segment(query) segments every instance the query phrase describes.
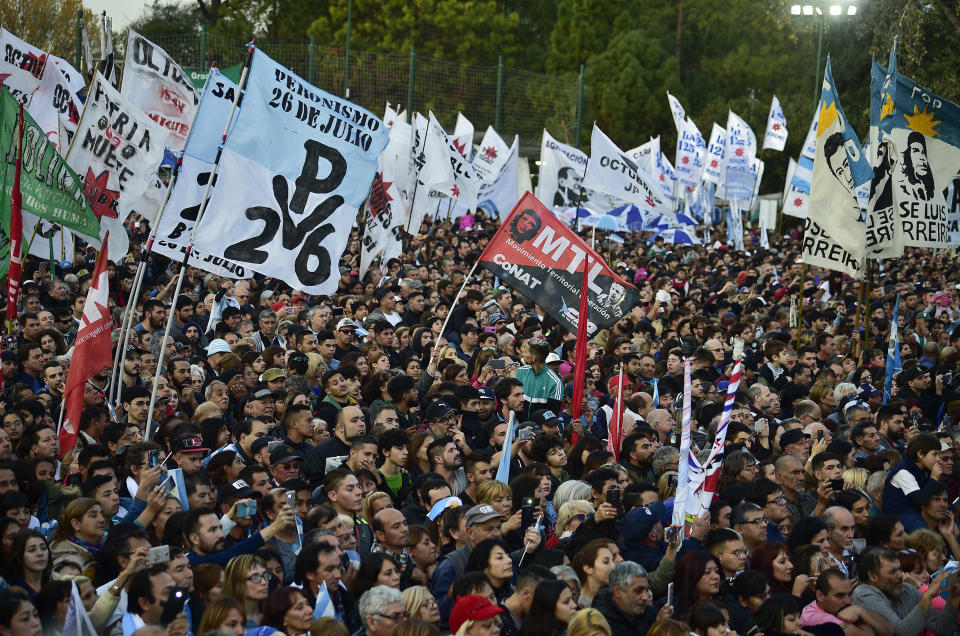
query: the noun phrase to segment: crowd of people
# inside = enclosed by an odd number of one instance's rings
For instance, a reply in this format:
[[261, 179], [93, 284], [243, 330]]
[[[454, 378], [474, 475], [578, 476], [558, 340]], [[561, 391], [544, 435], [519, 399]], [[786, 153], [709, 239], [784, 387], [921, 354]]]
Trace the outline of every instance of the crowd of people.
[[[147, 253], [143, 286], [130, 295], [146, 224], [130, 224], [132, 252], [108, 268], [116, 348], [125, 311], [136, 317], [118, 369], [106, 368], [86, 383], [77, 444], [63, 455], [58, 434], [64, 388], [95, 255], [79, 249], [72, 263], [27, 260], [15, 330], [3, 341], [0, 455], [0, 636], [60, 636], [76, 593], [96, 632], [105, 636], [267, 635], [466, 636], [719, 636], [727, 633], [904, 636], [960, 633], [960, 584], [954, 569], [960, 549], [954, 511], [960, 492], [955, 466], [960, 440], [959, 266], [952, 254], [921, 249], [882, 264], [863, 282], [800, 265], [796, 231], [763, 250], [748, 236], [748, 251], [734, 251], [715, 238], [710, 248], [666, 245], [635, 233], [625, 244], [600, 242], [619, 275], [637, 288], [636, 302], [615, 325], [590, 337], [584, 368], [575, 368], [576, 335], [488, 273], [464, 280], [497, 226], [479, 212], [467, 222], [427, 221], [399, 258], [358, 277], [360, 241], [355, 228], [341, 262], [339, 291], [331, 297], [309, 297], [272, 278], [227, 279]], [[710, 507], [681, 527], [671, 521], [678, 485], [685, 359], [691, 366], [692, 453], [705, 463], [716, 437], [737, 354], [743, 376], [726, 427], [718, 484]], [[901, 366], [884, 396], [889, 337], [896, 300]], [[578, 419], [573, 417], [574, 377], [586, 382]]]

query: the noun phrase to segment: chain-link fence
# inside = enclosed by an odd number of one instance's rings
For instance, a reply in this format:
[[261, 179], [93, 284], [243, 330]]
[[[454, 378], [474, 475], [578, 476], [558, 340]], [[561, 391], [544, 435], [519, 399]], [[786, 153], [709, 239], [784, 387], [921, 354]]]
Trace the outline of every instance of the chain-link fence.
[[[386, 102], [414, 111], [431, 111], [451, 130], [459, 110], [474, 123], [478, 142], [487, 126], [492, 124], [508, 143], [514, 134], [520, 135], [523, 146], [532, 150], [538, 148], [543, 127], [562, 140], [574, 144], [579, 96], [577, 74], [554, 76], [496, 66], [484, 66], [438, 60], [409, 51], [404, 54], [377, 53], [351, 50], [348, 68], [345, 50], [318, 46], [313, 43], [300, 44], [260, 42], [259, 46], [271, 57], [322, 89], [341, 95], [348, 89], [349, 99], [381, 115]], [[246, 55], [245, 42], [199, 32], [159, 38], [155, 41], [187, 70], [202, 71], [214, 60], [221, 69], [242, 63]]]

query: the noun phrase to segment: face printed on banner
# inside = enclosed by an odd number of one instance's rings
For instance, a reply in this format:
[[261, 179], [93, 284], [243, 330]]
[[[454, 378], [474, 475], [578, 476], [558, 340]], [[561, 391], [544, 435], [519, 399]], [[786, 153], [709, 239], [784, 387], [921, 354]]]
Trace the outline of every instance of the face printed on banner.
[[511, 235], [518, 243], [522, 243], [535, 237], [542, 224], [540, 217], [532, 210], [526, 209], [514, 218], [510, 226]]
[[850, 170], [847, 154], [843, 144], [843, 138], [842, 134], [838, 132], [829, 136], [826, 142], [825, 153], [832, 173], [838, 182], [852, 192], [854, 187], [853, 179]]
[[918, 132], [912, 132], [908, 137], [908, 145], [901, 157], [901, 168], [904, 174], [904, 178], [900, 184], [901, 191], [905, 194], [920, 200], [928, 201], [933, 199], [934, 193], [934, 183], [927, 156], [927, 148], [924, 136]]

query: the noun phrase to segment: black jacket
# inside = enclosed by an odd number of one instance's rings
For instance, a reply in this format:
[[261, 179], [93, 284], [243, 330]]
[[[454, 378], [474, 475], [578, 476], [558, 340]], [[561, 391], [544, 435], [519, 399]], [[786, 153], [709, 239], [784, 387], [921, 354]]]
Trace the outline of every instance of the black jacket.
[[348, 456], [350, 447], [337, 437], [332, 437], [309, 451], [304, 458], [303, 472], [307, 475], [311, 489], [315, 489], [322, 484], [326, 471], [327, 459], [334, 457]]
[[613, 636], [645, 636], [656, 619], [657, 612], [648, 604], [642, 614], [633, 619], [628, 618], [615, 604], [610, 589], [606, 588], [598, 593], [593, 602], [592, 607], [598, 610], [608, 620]]

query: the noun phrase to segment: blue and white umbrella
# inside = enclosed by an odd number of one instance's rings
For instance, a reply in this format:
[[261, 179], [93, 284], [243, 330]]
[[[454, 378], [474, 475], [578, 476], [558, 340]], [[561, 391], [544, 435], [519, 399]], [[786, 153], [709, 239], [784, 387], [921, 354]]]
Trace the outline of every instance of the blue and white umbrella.
[[701, 244], [701, 240], [692, 232], [678, 228], [671, 228], [660, 231], [649, 240], [650, 244], [658, 237], [662, 237], [666, 243], [690, 245], [697, 245]]

